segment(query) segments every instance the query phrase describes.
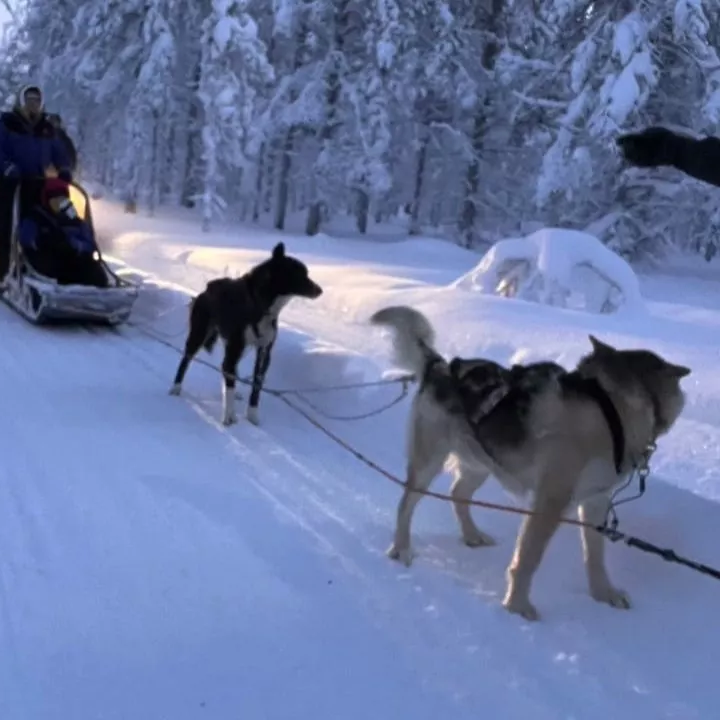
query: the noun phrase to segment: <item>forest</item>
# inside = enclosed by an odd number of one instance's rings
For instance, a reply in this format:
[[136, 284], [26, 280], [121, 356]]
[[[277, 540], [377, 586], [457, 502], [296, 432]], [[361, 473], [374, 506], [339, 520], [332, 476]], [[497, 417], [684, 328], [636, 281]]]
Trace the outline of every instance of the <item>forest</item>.
[[720, 110], [720, 3], [706, 0], [296, 0], [18, 0], [6, 36], [0, 71], [0, 88], [8, 106], [20, 86], [30, 81], [43, 87], [47, 110], [60, 113], [79, 150], [81, 178], [98, 184], [133, 207], [152, 212], [159, 206], [197, 207], [205, 230], [220, 218], [286, 228], [289, 216], [301, 217], [303, 231], [313, 236], [340, 214], [349, 217], [358, 233], [369, 233], [375, 223], [394, 222], [411, 234], [440, 235], [471, 249], [545, 225], [587, 230], [630, 260], [675, 247], [713, 257], [720, 227], [719, 191], [670, 170], [638, 171], [624, 166], [614, 144], [618, 134], [654, 123], [702, 136], [716, 133]]

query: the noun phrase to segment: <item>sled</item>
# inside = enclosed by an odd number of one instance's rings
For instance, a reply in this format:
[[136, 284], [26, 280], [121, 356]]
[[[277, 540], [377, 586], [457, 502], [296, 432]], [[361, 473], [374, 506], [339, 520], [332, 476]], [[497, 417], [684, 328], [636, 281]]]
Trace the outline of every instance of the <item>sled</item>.
[[[3, 301], [31, 323], [40, 324], [56, 321], [70, 321], [100, 323], [116, 326], [128, 320], [139, 293], [138, 286], [118, 276], [105, 262], [95, 240], [94, 259], [100, 264], [107, 278], [107, 287], [99, 287], [77, 284], [61, 284], [56, 279], [43, 275], [34, 269], [24, 254], [18, 238], [18, 230], [21, 208], [21, 183], [17, 184], [14, 194], [11, 226], [9, 271], [0, 289]], [[89, 224], [94, 239], [95, 237], [89, 197], [82, 187], [74, 183], [69, 183], [72, 198], [79, 215]]]

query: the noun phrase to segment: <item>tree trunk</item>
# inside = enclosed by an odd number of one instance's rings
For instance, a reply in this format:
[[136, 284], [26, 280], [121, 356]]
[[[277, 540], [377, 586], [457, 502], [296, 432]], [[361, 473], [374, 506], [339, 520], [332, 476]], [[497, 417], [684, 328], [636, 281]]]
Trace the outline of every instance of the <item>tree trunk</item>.
[[266, 160], [265, 156], [266, 152], [266, 144], [264, 141], [260, 148], [258, 160], [255, 188], [255, 195], [253, 205], [253, 209], [252, 218], [253, 222], [258, 222], [261, 212], [263, 185], [265, 170], [265, 164]]
[[[477, 220], [477, 193], [479, 188], [480, 170], [480, 163], [491, 106], [491, 90], [486, 90], [484, 97], [480, 100], [475, 114], [470, 142], [473, 157], [466, 171], [464, 196], [458, 225], [463, 245], [469, 248], [475, 244], [475, 227]], [[490, 12], [486, 13], [484, 5], [480, 3], [475, 4], [474, 30], [488, 32], [492, 39], [487, 40], [482, 53], [482, 64], [488, 74], [492, 78], [497, 58], [502, 48], [499, 39], [501, 34], [502, 18], [505, 0], [491, 0]]]
[[153, 126], [151, 144], [150, 186], [149, 190], [148, 215], [153, 218], [159, 204], [160, 184], [162, 179], [159, 166], [160, 162], [159, 135], [160, 131], [159, 126], [159, 114], [154, 111], [152, 115], [153, 121]]
[[[280, 167], [278, 182], [278, 193], [274, 227], [278, 230], [284, 229], [285, 225], [289, 195], [290, 174], [292, 167], [292, 154], [295, 146], [296, 128], [292, 127], [287, 130], [281, 150]], [[296, 37], [296, 43], [292, 71], [296, 72], [304, 65], [305, 46], [309, 29], [305, 17], [301, 17]], [[297, 92], [291, 92], [289, 99], [290, 105], [297, 100]]]
[[357, 191], [356, 216], [356, 224], [358, 231], [362, 234], [366, 234], [368, 225], [370, 202], [370, 194], [363, 188], [359, 188]]
[[430, 136], [427, 128], [424, 128], [418, 153], [418, 159], [415, 178], [415, 184], [412, 202], [410, 212], [410, 221], [409, 236], [420, 235], [420, 224], [419, 219], [426, 160]]
[[289, 178], [292, 165], [291, 156], [294, 144], [294, 131], [292, 128], [287, 131], [280, 158], [280, 167], [278, 181], [278, 192], [274, 226], [275, 230], [284, 230], [285, 226], [289, 193]]
[[463, 202], [459, 224], [459, 229], [464, 247], [469, 248], [473, 246], [475, 241], [475, 226], [477, 215], [476, 197], [479, 186], [480, 166], [480, 159], [482, 151], [487, 118], [484, 105], [476, 113], [473, 125], [471, 144], [473, 158], [468, 167], [466, 173]]
[[[344, 36], [347, 17], [347, 0], [335, 0], [335, 4], [333, 16], [334, 21], [333, 46], [330, 50], [332, 56], [336, 58], [332, 64], [325, 78], [325, 119], [319, 135], [320, 147], [320, 153], [328, 152], [330, 143], [334, 136], [338, 121], [338, 103], [341, 89], [340, 78], [340, 69], [337, 58], [344, 51]], [[317, 196], [316, 183], [313, 183], [313, 196], [309, 204], [306, 225], [306, 235], [316, 235], [321, 230], [323, 212], [322, 207], [323, 199]]]
[[199, 57], [192, 72], [191, 87], [193, 98], [188, 111], [188, 124], [189, 128], [186, 137], [185, 165], [182, 192], [182, 204], [186, 207], [191, 208], [195, 206], [194, 198], [200, 190], [197, 180], [196, 171], [198, 158], [199, 126], [199, 105], [196, 99], [201, 77], [201, 63]]
[[322, 203], [319, 201], [315, 201], [309, 206], [307, 215], [305, 231], [308, 236], [313, 236], [319, 233], [322, 226]]

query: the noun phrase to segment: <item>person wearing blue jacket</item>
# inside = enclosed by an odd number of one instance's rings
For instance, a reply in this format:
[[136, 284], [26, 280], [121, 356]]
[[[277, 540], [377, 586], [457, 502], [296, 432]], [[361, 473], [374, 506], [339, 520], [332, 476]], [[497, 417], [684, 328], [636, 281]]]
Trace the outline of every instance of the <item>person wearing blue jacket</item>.
[[[37, 179], [44, 177], [50, 168], [54, 167], [59, 177], [67, 182], [72, 182], [71, 164], [66, 148], [53, 124], [43, 109], [43, 97], [39, 86], [29, 85], [22, 88], [18, 94], [16, 104], [12, 111], [0, 113], [0, 283], [5, 278], [9, 264], [12, 203], [17, 181]], [[34, 183], [28, 186], [30, 193], [22, 193], [21, 208], [31, 207], [35, 201], [31, 193]]]
[[69, 182], [72, 182], [71, 164], [66, 148], [54, 124], [43, 110], [43, 100], [41, 90], [36, 86], [26, 86], [18, 93], [17, 102], [13, 110], [0, 114], [0, 170], [4, 177], [15, 178], [43, 177], [51, 166], [55, 167], [59, 177]]

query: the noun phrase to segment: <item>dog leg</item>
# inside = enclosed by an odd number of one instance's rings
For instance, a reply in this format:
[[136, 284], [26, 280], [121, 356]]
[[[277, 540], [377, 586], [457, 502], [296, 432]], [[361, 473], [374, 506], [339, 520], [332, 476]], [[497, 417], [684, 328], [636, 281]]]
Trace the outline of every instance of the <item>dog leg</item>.
[[[449, 452], [442, 430], [429, 423], [424, 428], [422, 418], [418, 417], [411, 431], [405, 490], [398, 506], [394, 540], [387, 552], [388, 557], [401, 562], [407, 566], [411, 566], [413, 555], [411, 545], [411, 525], [415, 507], [423, 496], [422, 491], [427, 490], [434, 479], [442, 469]], [[423, 411], [416, 406], [412, 412], [419, 413]]]
[[237, 366], [242, 356], [244, 349], [244, 341], [234, 338], [227, 342], [222, 364], [223, 380], [223, 402], [222, 423], [227, 426], [231, 425], [237, 422], [237, 417], [235, 409], [235, 394]]
[[489, 476], [489, 472], [474, 471], [461, 464], [451, 487], [450, 493], [454, 500], [454, 510], [459, 523], [463, 541], [470, 547], [492, 546], [496, 544], [493, 538], [479, 529], [471, 516], [470, 505], [462, 501], [471, 499], [476, 491], [482, 486]]
[[534, 514], [524, 518], [517, 540], [513, 557], [507, 571], [507, 587], [503, 605], [508, 611], [520, 615], [530, 621], [539, 620], [539, 614], [530, 600], [530, 591], [533, 577], [541, 562], [545, 551], [561, 520], [562, 514], [569, 502], [571, 495], [559, 494], [549, 495], [541, 489], [536, 492], [536, 498], [533, 509]]
[[247, 420], [256, 425], [259, 425], [259, 418], [258, 411], [259, 401], [265, 378], [267, 372], [271, 361], [271, 355], [273, 343], [263, 347], [257, 348], [253, 374], [252, 387], [246, 414]]
[[414, 512], [417, 504], [423, 498], [422, 491], [427, 489], [441, 469], [445, 458], [441, 459], [429, 465], [424, 465], [418, 468], [409, 463], [406, 478], [406, 487], [397, 509], [396, 529], [393, 542], [386, 554], [393, 560], [397, 560], [410, 567], [414, 556], [411, 545], [411, 525]]
[[613, 586], [608, 576], [605, 561], [605, 538], [593, 528], [602, 525], [605, 521], [611, 500], [606, 496], [602, 495], [591, 498], [580, 505], [578, 511], [578, 516], [581, 522], [594, 526], [582, 526], [581, 533], [584, 560], [589, 586], [590, 594], [596, 601], [606, 603], [615, 608], [627, 609], [631, 607], [630, 599], [626, 592]]
[[205, 342], [211, 330], [211, 320], [208, 310], [205, 306], [206, 296], [201, 294], [193, 302], [190, 314], [190, 326], [183, 356], [180, 361], [169, 394], [177, 396], [181, 394], [182, 383], [190, 363], [194, 357], [199, 351]]

